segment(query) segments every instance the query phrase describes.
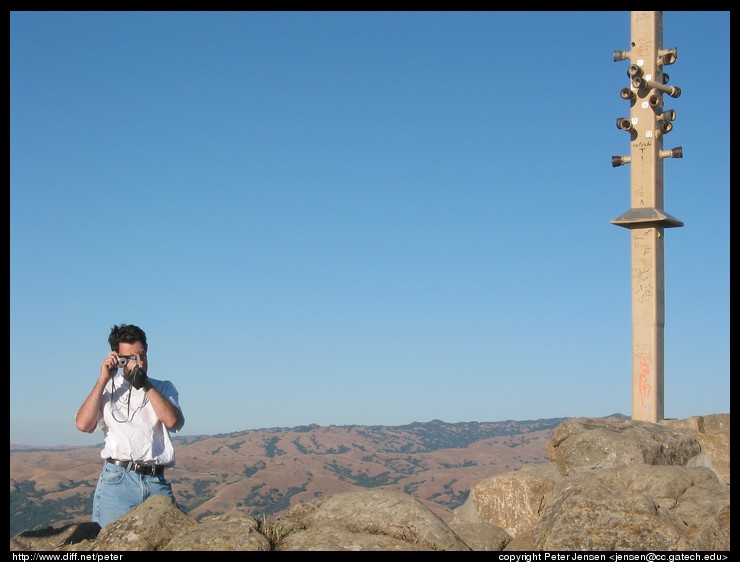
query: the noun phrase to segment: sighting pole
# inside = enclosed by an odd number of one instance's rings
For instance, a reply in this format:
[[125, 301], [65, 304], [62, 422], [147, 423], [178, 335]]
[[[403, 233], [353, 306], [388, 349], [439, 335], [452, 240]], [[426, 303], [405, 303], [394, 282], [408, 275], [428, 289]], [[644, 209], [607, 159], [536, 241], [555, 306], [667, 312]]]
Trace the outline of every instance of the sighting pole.
[[620, 96], [630, 104], [630, 116], [617, 118], [617, 128], [630, 133], [630, 156], [612, 156], [612, 165], [616, 167], [629, 164], [631, 187], [630, 208], [610, 223], [629, 229], [631, 233], [632, 343], [632, 419], [654, 422], [664, 419], [664, 229], [683, 226], [682, 222], [663, 211], [664, 197], [663, 158], [682, 158], [682, 147], [663, 150], [663, 137], [672, 130], [676, 111], [663, 108], [664, 95], [677, 99], [681, 94], [680, 88], [668, 85], [669, 76], [663, 72], [663, 67], [675, 63], [678, 49], [662, 49], [663, 19], [661, 11], [631, 11], [631, 49], [627, 51], [614, 51], [614, 62], [629, 60], [630, 65], [627, 71], [630, 86], [620, 90]]

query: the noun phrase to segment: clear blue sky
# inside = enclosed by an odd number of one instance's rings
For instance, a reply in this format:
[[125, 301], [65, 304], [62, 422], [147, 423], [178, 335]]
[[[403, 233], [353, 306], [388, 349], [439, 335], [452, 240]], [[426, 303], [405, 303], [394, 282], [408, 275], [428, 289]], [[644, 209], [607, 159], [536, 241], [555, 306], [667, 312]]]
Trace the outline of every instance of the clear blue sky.
[[[609, 223], [630, 207], [630, 167], [612, 168], [611, 155], [629, 155], [629, 136], [614, 125], [630, 108], [618, 92], [628, 85], [628, 61], [613, 62], [613, 50], [630, 50], [630, 12], [10, 12], [10, 442], [40, 445], [100, 443], [103, 433], [83, 434], [74, 429], [74, 413], [94, 385], [112, 324], [137, 323], [149, 334], [150, 377], [174, 381], [186, 416], [183, 436], [302, 425], [397, 425], [438, 419], [449, 422], [631, 414], [631, 280], [630, 231]], [[678, 61], [666, 70], [683, 95], [665, 100], [678, 114], [664, 147], [683, 146], [684, 159], [665, 159], [665, 211], [686, 224], [665, 232], [665, 416], [675, 418], [729, 412], [730, 364], [730, 134], [730, 13], [666, 11], [663, 46], [678, 48]]]

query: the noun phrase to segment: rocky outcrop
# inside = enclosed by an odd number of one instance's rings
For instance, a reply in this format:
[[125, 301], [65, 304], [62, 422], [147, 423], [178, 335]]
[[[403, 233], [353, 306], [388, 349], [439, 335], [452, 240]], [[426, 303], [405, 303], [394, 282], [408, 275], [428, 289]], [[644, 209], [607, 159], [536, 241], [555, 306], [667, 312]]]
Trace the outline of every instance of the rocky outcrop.
[[688, 461], [687, 466], [708, 466], [717, 476], [719, 481], [729, 486], [730, 482], [730, 414], [721, 414], [723, 415], [696, 416], [680, 420], [666, 420], [661, 423], [671, 427], [687, 431], [696, 439], [700, 446], [700, 454]]
[[452, 523], [484, 523], [504, 529], [511, 537], [504, 550], [729, 550], [730, 499], [729, 494], [729, 414], [680, 421], [668, 420], [658, 423], [600, 418], [578, 418], [566, 421], [555, 429], [547, 446], [551, 464], [528, 466], [519, 471], [502, 474], [484, 480], [473, 487], [465, 504], [456, 509]]
[[154, 495], [115, 522], [101, 530], [97, 524], [85, 524], [86, 534], [77, 533], [77, 542], [71, 542], [67, 533], [63, 537], [50, 530], [46, 536], [43, 532], [22, 533], [11, 540], [11, 550], [120, 551], [269, 551], [273, 550], [296, 551], [395, 551], [432, 550], [467, 551], [472, 550], [437, 515], [414, 497], [394, 490], [364, 490], [330, 495], [295, 507], [285, 516], [270, 524], [239, 512], [207, 517], [198, 522], [180, 510], [172, 498]]
[[685, 466], [689, 460], [700, 454], [701, 450], [699, 442], [691, 433], [660, 424], [643, 421], [631, 421], [608, 418], [576, 418], [565, 422], [556, 427], [548, 443], [548, 453], [550, 460], [554, 462], [561, 474], [589, 473], [595, 470], [622, 467], [638, 463], [652, 465], [678, 465]]
[[389, 489], [367, 489], [329, 495], [297, 505], [271, 523], [237, 511], [196, 520], [179, 509], [172, 498], [152, 497], [106, 528], [90, 523], [20, 533], [11, 539], [10, 550], [143, 551], [185, 550], [216, 551], [334, 551], [433, 550], [456, 551], [546, 550], [557, 551], [668, 550], [729, 551], [730, 508], [729, 413], [656, 423], [602, 418], [574, 418], [556, 427], [548, 444], [549, 463], [528, 465], [519, 470], [486, 478], [473, 487], [465, 503], [456, 510], [449, 524], [411, 495]]

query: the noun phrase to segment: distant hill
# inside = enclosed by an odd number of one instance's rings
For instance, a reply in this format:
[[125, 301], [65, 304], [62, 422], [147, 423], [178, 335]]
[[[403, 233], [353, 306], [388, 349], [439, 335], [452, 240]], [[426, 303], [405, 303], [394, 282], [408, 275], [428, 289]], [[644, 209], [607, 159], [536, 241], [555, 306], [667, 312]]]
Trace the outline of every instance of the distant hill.
[[[547, 462], [547, 442], [554, 428], [569, 418], [516, 421], [447, 423], [437, 420], [398, 426], [325, 426], [311, 425], [288, 428], [267, 428], [214, 435], [174, 436], [178, 465], [168, 472], [179, 505], [195, 518], [237, 510], [259, 517], [275, 518], [291, 506], [319, 496], [361, 488], [386, 487], [400, 490], [417, 497], [447, 522], [451, 519], [453, 510], [464, 503], [472, 486], [487, 477], [516, 469], [526, 464]], [[101, 467], [100, 446], [39, 448], [10, 445], [10, 537], [24, 531], [90, 520], [93, 492]], [[619, 413], [609, 417], [627, 418]]]

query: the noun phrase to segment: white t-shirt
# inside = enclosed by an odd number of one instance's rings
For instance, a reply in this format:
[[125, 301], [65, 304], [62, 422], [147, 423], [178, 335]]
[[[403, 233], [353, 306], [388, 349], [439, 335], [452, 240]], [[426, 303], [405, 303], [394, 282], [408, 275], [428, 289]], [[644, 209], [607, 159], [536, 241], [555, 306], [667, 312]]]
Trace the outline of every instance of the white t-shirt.
[[[175, 454], [169, 431], [157, 417], [145, 391], [141, 389], [134, 389], [119, 373], [109, 381], [103, 393], [96, 429], [104, 431], [104, 446], [101, 452], [101, 458], [106, 459], [131, 460], [142, 463], [170, 466], [175, 466]], [[179, 395], [174, 385], [169, 381], [161, 381], [149, 378], [149, 383], [164, 397], [179, 409]], [[180, 431], [185, 421], [181, 415], [181, 421], [173, 431]]]

